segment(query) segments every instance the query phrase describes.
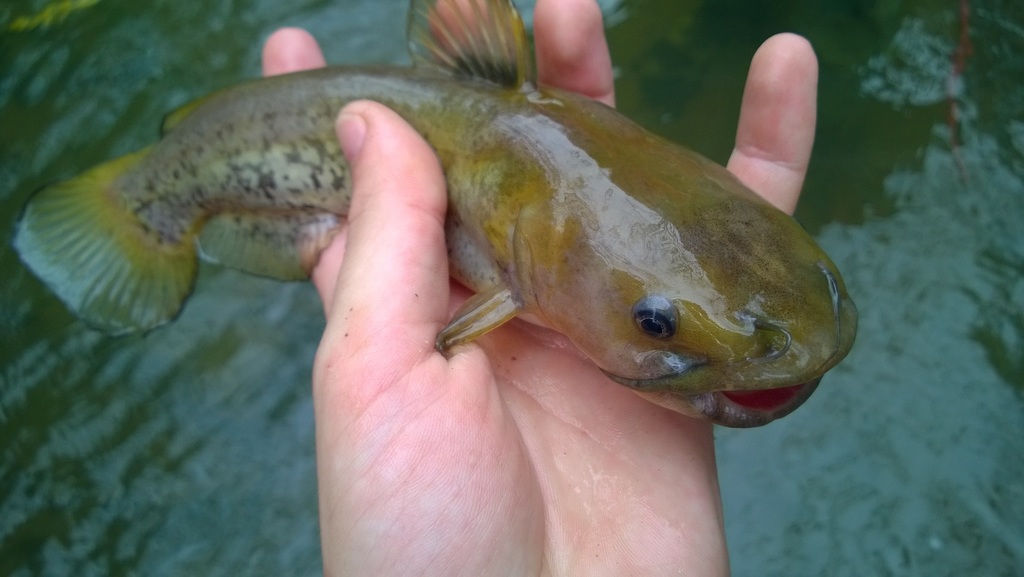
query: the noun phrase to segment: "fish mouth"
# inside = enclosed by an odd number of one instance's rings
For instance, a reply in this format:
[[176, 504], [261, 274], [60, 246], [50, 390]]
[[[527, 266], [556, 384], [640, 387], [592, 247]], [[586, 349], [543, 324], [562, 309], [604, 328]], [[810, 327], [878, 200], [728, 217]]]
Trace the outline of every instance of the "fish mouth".
[[747, 428], [761, 426], [788, 415], [804, 403], [818, 387], [821, 376], [802, 384], [770, 389], [743, 391], [720, 391], [690, 396], [689, 401], [704, 417], [720, 425], [736, 428]]
[[694, 361], [680, 371], [649, 379], [633, 379], [625, 378], [603, 371], [612, 380], [631, 389], [638, 394], [655, 403], [681, 413], [709, 420], [719, 425], [736, 428], [748, 428], [761, 426], [788, 415], [804, 403], [816, 389], [821, 380], [821, 376], [800, 384], [760, 389], [726, 389], [694, 394], [672, 391], [681, 375], [701, 366], [704, 362]]
[[820, 382], [821, 376], [810, 381], [797, 385], [767, 389], [753, 390], [731, 390], [715, 391], [698, 394], [688, 394], [663, 391], [647, 391], [635, 390], [638, 394], [664, 407], [692, 416], [709, 420], [718, 425], [736, 428], [749, 428], [761, 426], [788, 415], [804, 403], [815, 390]]

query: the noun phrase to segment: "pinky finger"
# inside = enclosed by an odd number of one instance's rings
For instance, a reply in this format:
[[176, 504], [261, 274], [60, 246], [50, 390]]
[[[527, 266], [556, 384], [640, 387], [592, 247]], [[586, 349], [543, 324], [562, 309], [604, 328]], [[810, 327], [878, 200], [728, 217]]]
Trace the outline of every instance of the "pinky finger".
[[790, 213], [795, 209], [806, 174], [813, 145], [816, 120], [816, 101], [818, 74], [817, 59], [808, 41], [794, 34], [780, 34], [766, 40], [753, 57], [743, 97], [735, 147], [727, 167], [742, 181], [780, 209]]

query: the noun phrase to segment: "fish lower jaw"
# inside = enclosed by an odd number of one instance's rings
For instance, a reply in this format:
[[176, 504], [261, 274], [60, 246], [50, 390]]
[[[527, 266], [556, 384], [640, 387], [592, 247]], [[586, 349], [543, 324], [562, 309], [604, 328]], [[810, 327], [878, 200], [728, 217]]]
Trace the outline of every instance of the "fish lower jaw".
[[820, 377], [805, 383], [792, 386], [750, 391], [714, 391], [696, 394], [665, 392], [634, 391], [638, 394], [657, 404], [692, 417], [707, 419], [718, 425], [736, 428], [750, 428], [765, 425], [792, 412], [806, 401], [817, 387], [820, 381]]

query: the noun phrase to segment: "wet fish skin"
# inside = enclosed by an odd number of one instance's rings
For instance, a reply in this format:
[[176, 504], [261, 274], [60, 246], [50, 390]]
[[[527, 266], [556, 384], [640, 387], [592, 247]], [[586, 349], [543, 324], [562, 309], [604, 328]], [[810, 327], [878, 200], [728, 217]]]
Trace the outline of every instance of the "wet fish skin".
[[691, 151], [653, 135], [607, 106], [577, 95], [537, 86], [524, 56], [525, 32], [508, 0], [479, 0], [482, 34], [515, 43], [474, 42], [464, 27], [444, 35], [444, 46], [437, 45], [438, 10], [458, 10], [460, 0], [413, 0], [413, 67], [326, 68], [263, 79], [224, 89], [170, 114], [157, 144], [40, 191], [27, 206], [14, 241], [22, 258], [82, 319], [113, 334], [151, 328], [174, 317], [193, 286], [197, 246], [205, 257], [242, 270], [283, 279], [305, 279], [349, 211], [351, 178], [334, 133], [336, 111], [357, 98], [381, 102], [405, 118], [433, 147], [445, 173], [449, 197], [446, 232], [452, 276], [476, 292], [438, 337], [438, 349], [447, 353], [517, 315], [562, 332], [609, 377], [673, 409], [731, 426], [756, 426], [787, 414], [808, 398], [823, 374], [849, 353], [856, 331], [856, 309], [834, 264], [800, 225], [746, 188], [724, 168]]

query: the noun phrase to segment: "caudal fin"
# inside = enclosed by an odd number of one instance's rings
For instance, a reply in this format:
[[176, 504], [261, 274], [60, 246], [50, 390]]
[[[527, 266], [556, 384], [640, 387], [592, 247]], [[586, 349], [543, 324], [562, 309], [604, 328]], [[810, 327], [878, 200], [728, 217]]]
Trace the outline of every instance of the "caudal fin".
[[22, 260], [69, 308], [90, 325], [108, 332], [118, 334], [150, 329], [174, 317], [193, 287], [197, 266], [193, 234], [187, 234], [176, 244], [165, 243], [126, 207], [116, 186], [116, 179], [137, 164], [149, 151], [143, 150], [98, 166], [74, 179], [43, 188], [30, 199], [18, 223], [14, 244]]

